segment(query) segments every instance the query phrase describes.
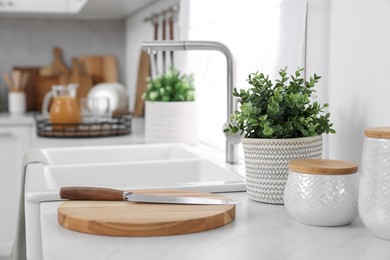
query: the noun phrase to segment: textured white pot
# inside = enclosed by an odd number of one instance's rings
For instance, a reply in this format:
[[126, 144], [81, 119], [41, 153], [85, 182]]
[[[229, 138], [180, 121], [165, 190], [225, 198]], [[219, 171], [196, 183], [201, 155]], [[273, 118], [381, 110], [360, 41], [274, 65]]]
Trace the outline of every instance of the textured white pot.
[[145, 134], [146, 142], [151, 143], [186, 143], [193, 144], [198, 141], [197, 126], [197, 109], [195, 101], [175, 102], [155, 102], [147, 101], [145, 105]]
[[312, 137], [287, 139], [260, 139], [242, 138], [245, 158], [247, 193], [252, 200], [266, 203], [277, 204], [284, 204], [284, 191], [288, 175], [288, 163], [292, 160], [312, 158], [313, 159], [318, 159], [322, 157], [322, 136], [316, 136]]

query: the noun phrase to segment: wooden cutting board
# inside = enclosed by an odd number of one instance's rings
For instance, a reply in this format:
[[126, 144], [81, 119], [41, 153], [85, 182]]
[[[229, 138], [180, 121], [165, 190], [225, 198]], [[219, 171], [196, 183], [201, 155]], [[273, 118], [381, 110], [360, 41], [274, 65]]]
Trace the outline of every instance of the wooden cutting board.
[[147, 79], [150, 75], [150, 65], [149, 56], [146, 51], [141, 51], [138, 70], [138, 75], [136, 91], [136, 96], [134, 109], [133, 114], [135, 116], [140, 116], [140, 117], [144, 116], [144, 110], [145, 102], [142, 98], [143, 93], [146, 91], [147, 87]]
[[55, 47], [53, 50], [53, 63], [45, 67], [40, 69], [40, 76], [56, 76], [65, 75], [69, 74], [69, 70], [66, 66], [63, 61], [63, 56], [61, 48]]
[[36, 111], [40, 111], [42, 110], [42, 106], [43, 100], [47, 92], [51, 91], [53, 85], [65, 84], [64, 83], [59, 76], [36, 76], [33, 83], [34, 85], [34, 110]]
[[[160, 236], [184, 234], [210, 230], [227, 224], [233, 221], [235, 217], [235, 205], [203, 205], [159, 204], [141, 203], [122, 201], [68, 201], [61, 204], [58, 209], [58, 220], [59, 224], [68, 229], [85, 233], [101, 235], [118, 236], [132, 236], [136, 237], [153, 236]], [[167, 190], [144, 190], [142, 191], [134, 191], [134, 193], [163, 195], [186, 196], [222, 199], [227, 199], [221, 195], [202, 192]]]
[[29, 73], [30, 77], [25, 87], [26, 101], [26, 110], [29, 111], [36, 111], [35, 102], [35, 83], [36, 79], [39, 75], [40, 67], [13, 67], [13, 70], [18, 70], [23, 72], [24, 73]]
[[87, 95], [89, 91], [93, 86], [93, 82], [92, 77], [88, 75], [82, 74], [79, 61], [77, 58], [73, 58], [72, 61], [72, 67], [70, 75], [67, 75], [61, 76], [60, 81], [64, 84], [76, 83], [80, 86], [77, 89], [77, 97], [78, 101], [82, 98], [87, 97]]
[[117, 60], [115, 56], [80, 56], [78, 58], [80, 62], [81, 67], [81, 71], [86, 74], [92, 76], [93, 82], [95, 84], [107, 82], [118, 82], [118, 65]]

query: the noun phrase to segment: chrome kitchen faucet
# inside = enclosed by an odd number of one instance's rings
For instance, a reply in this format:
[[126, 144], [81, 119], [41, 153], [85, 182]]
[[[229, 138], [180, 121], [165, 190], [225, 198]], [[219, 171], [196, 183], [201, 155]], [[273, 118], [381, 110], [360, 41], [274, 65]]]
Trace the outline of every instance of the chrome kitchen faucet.
[[[233, 90], [234, 78], [234, 69], [233, 58], [230, 50], [223, 44], [218, 42], [210, 41], [152, 41], [148, 42], [143, 42], [141, 47], [149, 53], [149, 54], [160, 51], [176, 51], [199, 50], [213, 50], [218, 51], [224, 54], [226, 58], [227, 64], [227, 122], [231, 121], [230, 120], [230, 115], [236, 110], [237, 106], [237, 102], [236, 98], [232, 94]], [[235, 143], [233, 143], [233, 137], [226, 135], [226, 162], [232, 164], [238, 163], [238, 145]]]

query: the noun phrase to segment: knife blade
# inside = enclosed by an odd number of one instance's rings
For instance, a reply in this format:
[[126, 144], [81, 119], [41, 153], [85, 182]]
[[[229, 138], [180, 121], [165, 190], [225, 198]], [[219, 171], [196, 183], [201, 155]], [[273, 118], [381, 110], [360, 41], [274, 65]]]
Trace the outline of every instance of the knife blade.
[[172, 196], [164, 195], [156, 195], [142, 194], [119, 190], [106, 188], [90, 187], [62, 187], [60, 190], [60, 196], [62, 199], [77, 200], [90, 200], [113, 201], [127, 201], [138, 202], [151, 203], [172, 204], [176, 204], [211, 205], [223, 205], [238, 204], [231, 200], [224, 200], [207, 198], [193, 197]]

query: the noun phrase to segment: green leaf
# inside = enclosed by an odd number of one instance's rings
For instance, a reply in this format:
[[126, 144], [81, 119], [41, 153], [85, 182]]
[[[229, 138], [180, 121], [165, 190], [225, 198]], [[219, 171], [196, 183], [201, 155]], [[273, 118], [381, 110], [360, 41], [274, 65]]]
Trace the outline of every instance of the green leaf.
[[234, 112], [231, 117], [237, 122], [237, 126], [230, 126], [230, 132], [237, 130], [244, 134], [246, 137], [255, 138], [290, 138], [319, 135], [323, 133], [335, 133], [330, 122], [330, 113], [325, 113], [321, 110], [329, 106], [328, 105], [310, 101], [312, 93], [314, 93], [316, 84], [321, 77], [315, 74], [310, 78], [308, 83], [302, 77], [304, 68], [298, 68], [293, 76], [287, 77], [287, 68], [278, 70], [280, 78], [275, 80], [275, 85], [269, 77], [269, 76], [259, 72], [249, 74], [247, 81], [252, 86], [245, 90], [233, 89], [233, 95], [236, 96], [240, 103], [240, 110]]
[[143, 96], [145, 100], [152, 101], [163, 101], [167, 102], [174, 101], [191, 101], [195, 100], [195, 92], [192, 75], [181, 75], [177, 69], [171, 68], [166, 73], [159, 76], [154, 79], [148, 78], [147, 81], [147, 88]]

